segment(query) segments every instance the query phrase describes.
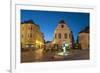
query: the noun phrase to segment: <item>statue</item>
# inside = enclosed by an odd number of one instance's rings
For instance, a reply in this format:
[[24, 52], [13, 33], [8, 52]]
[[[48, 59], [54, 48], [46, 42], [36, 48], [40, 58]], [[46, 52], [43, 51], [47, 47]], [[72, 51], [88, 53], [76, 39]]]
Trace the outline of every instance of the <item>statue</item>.
[[64, 41], [62, 45], [62, 47], [63, 51], [58, 53], [58, 55], [65, 56], [67, 56], [69, 52], [67, 49], [69, 49], [68, 46], [69, 48], [69, 44], [68, 44]]
[[69, 52], [65, 50], [68, 49], [69, 44], [68, 44], [65, 42], [64, 42], [62, 47], [63, 51], [63, 55], [69, 54], [67, 53]]

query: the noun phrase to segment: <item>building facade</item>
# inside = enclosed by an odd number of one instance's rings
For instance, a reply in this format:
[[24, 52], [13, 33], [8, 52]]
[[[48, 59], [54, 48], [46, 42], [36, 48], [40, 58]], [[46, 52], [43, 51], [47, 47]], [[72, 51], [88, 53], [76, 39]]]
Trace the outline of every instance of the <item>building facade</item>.
[[21, 25], [21, 48], [36, 48], [34, 49], [39, 48], [41, 48], [44, 44], [44, 38], [43, 33], [41, 33], [39, 26], [35, 24], [32, 20], [30, 20], [28, 21], [22, 22]]
[[79, 32], [78, 37], [78, 42], [80, 45], [81, 49], [89, 49], [89, 27], [86, 27], [86, 28]]
[[72, 32], [65, 22], [66, 21], [62, 20], [58, 23], [58, 25], [55, 30], [54, 33], [53, 44], [57, 44], [58, 46], [62, 46], [64, 42], [65, 43], [70, 45], [74, 42], [73, 41], [72, 37], [73, 39]]

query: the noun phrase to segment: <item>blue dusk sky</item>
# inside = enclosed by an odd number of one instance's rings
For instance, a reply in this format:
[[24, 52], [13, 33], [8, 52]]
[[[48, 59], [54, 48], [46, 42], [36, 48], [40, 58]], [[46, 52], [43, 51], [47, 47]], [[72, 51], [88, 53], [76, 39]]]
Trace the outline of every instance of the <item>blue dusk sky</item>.
[[66, 23], [73, 33], [75, 41], [77, 38], [78, 32], [79, 32], [87, 26], [89, 26], [90, 22], [89, 24], [90, 17], [89, 19], [90, 16], [89, 13], [84, 13], [80, 12], [82, 13], [76, 12], [60, 12], [56, 11], [58, 12], [54, 11], [43, 11], [29, 10], [21, 10], [21, 22], [27, 21], [31, 19], [32, 21], [33, 19], [33, 23], [34, 22], [38, 25], [40, 26], [41, 33], [42, 31], [44, 34], [44, 39], [47, 41], [52, 41], [54, 36], [53, 36], [55, 28], [56, 28], [59, 22], [59, 21], [63, 19]]

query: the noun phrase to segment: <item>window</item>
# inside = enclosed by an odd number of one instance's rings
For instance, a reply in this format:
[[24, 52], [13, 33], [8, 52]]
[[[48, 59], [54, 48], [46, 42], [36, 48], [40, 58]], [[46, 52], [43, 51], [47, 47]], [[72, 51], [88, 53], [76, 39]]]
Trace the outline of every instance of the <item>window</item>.
[[30, 38], [32, 38], [32, 33], [30, 33]]
[[67, 39], [67, 33], [65, 33], [64, 36], [65, 39]]
[[29, 26], [29, 30], [32, 30], [32, 26]]
[[58, 34], [59, 39], [61, 39], [61, 33]]
[[23, 38], [23, 34], [22, 33], [21, 38]]
[[61, 28], [64, 28], [64, 25], [61, 25]]
[[28, 33], [28, 38], [32, 38], [32, 33]]
[[32, 25], [30, 29], [32, 30]]
[[24, 31], [24, 27], [21, 27], [21, 31]]

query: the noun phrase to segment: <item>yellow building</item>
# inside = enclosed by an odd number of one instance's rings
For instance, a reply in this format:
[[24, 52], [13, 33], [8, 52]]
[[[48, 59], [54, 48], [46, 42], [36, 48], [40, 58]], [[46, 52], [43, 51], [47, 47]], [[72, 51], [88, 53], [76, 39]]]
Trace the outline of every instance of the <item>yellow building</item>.
[[54, 35], [53, 44], [57, 44], [61, 46], [63, 43], [66, 43], [70, 45], [71, 43], [72, 45], [72, 39], [73, 41], [72, 37], [72, 33], [68, 26], [67, 25], [64, 20], [61, 20], [58, 24], [58, 25], [55, 30], [54, 33]]
[[23, 22], [21, 24], [21, 48], [41, 48], [42, 46], [43, 44], [44, 46], [44, 40], [43, 33], [41, 33], [39, 26], [35, 24], [32, 20], [27, 21]]

